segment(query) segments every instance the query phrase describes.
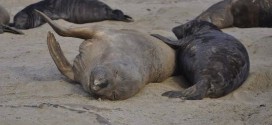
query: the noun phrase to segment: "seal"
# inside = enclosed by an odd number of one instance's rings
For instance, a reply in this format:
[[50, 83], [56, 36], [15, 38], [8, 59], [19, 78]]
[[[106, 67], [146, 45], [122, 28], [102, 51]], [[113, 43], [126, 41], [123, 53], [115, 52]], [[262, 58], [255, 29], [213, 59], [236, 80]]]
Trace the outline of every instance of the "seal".
[[257, 27], [272, 27], [272, 0], [224, 0], [215, 4], [210, 7], [194, 19], [199, 20], [207, 21], [214, 24], [215, 25], [220, 28], [224, 28], [231, 27], [233, 26], [242, 28]]
[[133, 30], [123, 29], [119, 30], [111, 29], [95, 26], [96, 27], [72, 28], [67, 29], [60, 26], [54, 22], [44, 14], [42, 12], [38, 12], [52, 27], [55, 31], [57, 33], [62, 36], [80, 38], [85, 40], [79, 47], [79, 53], [74, 60], [73, 65], [70, 64], [65, 57], [60, 47], [53, 34], [49, 32], [48, 34], [47, 41], [50, 54], [59, 70], [64, 76], [73, 81], [80, 83], [86, 91], [101, 98], [106, 98], [112, 100], [121, 100], [129, 98], [139, 92], [147, 83], [156, 82], [161, 82], [173, 74], [175, 67], [175, 51], [165, 43], [149, 35]]
[[9, 13], [0, 5], [0, 34], [2, 34], [4, 32], [9, 32], [17, 34], [23, 34], [22, 32], [16, 29], [9, 26], [8, 26], [10, 19]]
[[19, 12], [14, 16], [14, 23], [10, 25], [17, 27], [15, 28], [24, 29], [28, 29], [37, 27], [45, 23], [45, 22], [34, 10], [36, 9], [44, 13], [52, 19], [55, 20], [59, 19], [63, 19], [70, 22], [80, 24], [86, 23], [95, 22], [106, 20], [113, 20], [129, 22], [133, 21], [133, 19], [129, 16], [124, 14], [121, 10], [117, 9], [114, 10], [104, 3], [97, 0], [42, 0], [42, 1], [32, 4], [28, 6]]
[[238, 88], [247, 78], [249, 73], [249, 69], [250, 65], [249, 58], [246, 48], [235, 38], [223, 32], [218, 28], [214, 25], [205, 21], [193, 20], [183, 25], [178, 26], [172, 29], [172, 30], [179, 40], [175, 41], [169, 39], [157, 34], [152, 35], [162, 40], [166, 43], [172, 46], [176, 49], [177, 53], [177, 67], [187, 80], [191, 86], [183, 91], [169, 91], [162, 94], [163, 96], [167, 96], [171, 98], [182, 98], [190, 100], [199, 100], [205, 97], [216, 98], [223, 96]]

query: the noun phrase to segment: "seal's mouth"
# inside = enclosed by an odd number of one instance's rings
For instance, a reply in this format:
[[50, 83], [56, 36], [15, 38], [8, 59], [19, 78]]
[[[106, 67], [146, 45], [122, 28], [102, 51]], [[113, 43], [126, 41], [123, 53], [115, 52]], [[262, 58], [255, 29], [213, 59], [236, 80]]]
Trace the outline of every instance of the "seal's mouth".
[[115, 100], [117, 99], [116, 92], [114, 90], [112, 93], [112, 99]]
[[100, 98], [112, 100], [118, 100], [118, 96], [116, 92], [114, 91], [111, 93], [109, 93], [110, 95], [101, 94], [97, 93], [91, 93], [94, 98], [99, 99]]

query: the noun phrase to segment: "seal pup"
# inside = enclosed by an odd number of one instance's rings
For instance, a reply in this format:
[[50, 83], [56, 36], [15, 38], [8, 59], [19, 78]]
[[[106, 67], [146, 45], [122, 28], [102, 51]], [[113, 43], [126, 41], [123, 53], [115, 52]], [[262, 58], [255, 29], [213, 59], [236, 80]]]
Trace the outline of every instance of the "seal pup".
[[185, 24], [176, 27], [172, 30], [176, 36], [180, 40], [174, 41], [170, 40], [162, 36], [157, 34], [153, 34], [153, 36], [158, 38], [175, 48], [177, 51], [177, 66], [180, 71], [192, 86], [182, 91], [172, 91], [166, 92], [161, 95], [166, 96], [172, 98], [182, 98], [190, 100], [199, 100], [205, 97], [216, 98], [223, 96], [238, 88], [247, 78], [249, 73], [249, 66], [250, 68], [249, 57], [246, 48], [238, 40], [231, 36], [223, 32], [218, 28], [214, 25], [208, 22], [204, 21], [193, 20]]
[[18, 34], [23, 34], [22, 32], [16, 29], [9, 26], [8, 25], [10, 21], [10, 17], [8, 12], [0, 5], [0, 34], [2, 34], [4, 32], [8, 32]]
[[171, 76], [175, 68], [175, 51], [165, 43], [149, 35], [144, 34], [137, 31], [125, 29], [120, 30], [110, 29], [99, 27], [71, 28], [67, 29], [58, 25], [41, 12], [38, 12], [51, 26], [55, 31], [58, 34], [62, 36], [80, 38], [85, 40], [79, 47], [79, 53], [74, 60], [73, 66], [68, 62], [53, 34], [49, 32], [48, 34], [47, 41], [50, 54], [61, 73], [68, 78], [73, 81], [80, 83], [86, 91], [94, 95], [112, 100], [119, 100], [126, 99], [136, 94], [143, 88], [145, 84], [152, 82], [160, 82]]
[[14, 16], [14, 23], [10, 25], [17, 27], [15, 28], [24, 29], [28, 29], [37, 27], [45, 23], [45, 22], [34, 10], [36, 9], [44, 13], [49, 17], [54, 20], [61, 19], [63, 19], [70, 22], [79, 24], [95, 22], [106, 20], [113, 20], [129, 22], [133, 21], [133, 19], [129, 16], [124, 14], [121, 10], [117, 9], [114, 10], [104, 3], [97, 0], [42, 0], [42, 1], [32, 4], [28, 6], [19, 12]]
[[213, 5], [206, 10], [194, 19], [199, 20], [207, 21], [214, 24], [215, 25], [220, 28], [224, 28], [231, 27], [233, 26], [242, 28], [257, 27], [272, 27], [272, 0], [223, 0]]

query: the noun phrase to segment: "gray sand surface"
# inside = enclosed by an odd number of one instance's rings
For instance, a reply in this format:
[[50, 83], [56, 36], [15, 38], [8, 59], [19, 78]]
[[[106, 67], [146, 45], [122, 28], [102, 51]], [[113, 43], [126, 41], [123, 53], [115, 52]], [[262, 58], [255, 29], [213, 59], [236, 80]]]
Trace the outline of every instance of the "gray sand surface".
[[[266, 28], [230, 28], [222, 30], [234, 36], [242, 42], [248, 50], [250, 56], [251, 66], [250, 75], [246, 82], [238, 89], [224, 97], [216, 99], [205, 98], [204, 100], [192, 101], [184, 101], [180, 99], [169, 99], [160, 95], [164, 92], [171, 90], [179, 90], [183, 89], [178, 84], [181, 80], [177, 77], [172, 77], [161, 83], [153, 83], [149, 84], [135, 96], [122, 101], [96, 100], [83, 90], [81, 86], [77, 84], [69, 83], [59, 72], [49, 54], [46, 43], [47, 31], [53, 31], [50, 25], [46, 24], [37, 28], [23, 31], [26, 35], [16, 35], [8, 33], [0, 34], [0, 125], [106, 125], [204, 125], [268, 125], [272, 125], [272, 33], [272, 29]], [[195, 17], [211, 5], [220, 0], [102, 0], [114, 8], [120, 8], [126, 13], [134, 18], [136, 22], [130, 23], [111, 21], [107, 21], [78, 25], [67, 22], [63, 20], [57, 20], [56, 22], [68, 27], [75, 27], [97, 25], [102, 25], [106, 27], [120, 29], [124, 28], [131, 29], [135, 29], [147, 33], [157, 33], [175, 39], [174, 35], [171, 32], [172, 27], [182, 24]], [[66, 38], [55, 35], [67, 57], [71, 62], [78, 53], [78, 46], [84, 40], [73, 38]], [[12, 17], [19, 11], [27, 5], [37, 2], [37, 0], [0, 0], [0, 4], [6, 8]]]

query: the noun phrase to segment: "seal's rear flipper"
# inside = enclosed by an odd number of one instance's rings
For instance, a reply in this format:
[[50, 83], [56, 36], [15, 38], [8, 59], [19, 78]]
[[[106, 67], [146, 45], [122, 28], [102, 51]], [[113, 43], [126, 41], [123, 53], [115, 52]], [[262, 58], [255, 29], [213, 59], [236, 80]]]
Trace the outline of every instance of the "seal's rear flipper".
[[134, 22], [134, 19], [131, 17], [127, 15], [124, 15], [125, 19], [124, 21], [127, 22]]
[[49, 22], [49, 25], [53, 28], [56, 33], [62, 36], [71, 37], [86, 39], [91, 39], [95, 36], [96, 30], [95, 28], [88, 28], [84, 27], [80, 28], [70, 28], [68, 29], [59, 25], [51, 19], [48, 16], [41, 12], [37, 10], [35, 10], [48, 24]]
[[120, 21], [129, 22], [134, 22], [133, 18], [129, 16], [124, 14], [121, 10], [117, 9], [112, 11], [112, 16], [111, 14], [112, 18], [112, 19]]
[[175, 49], [176, 48], [180, 46], [180, 45], [179, 41], [174, 41], [167, 38], [158, 34], [152, 34], [150, 35], [164, 42], [170, 46]]
[[25, 34], [21, 31], [17, 29], [6, 25], [2, 25], [3, 29], [4, 32], [8, 32], [16, 34], [21, 34], [21, 35]]
[[61, 49], [59, 44], [56, 40], [54, 36], [51, 32], [48, 32], [47, 41], [48, 48], [51, 56], [53, 59], [57, 67], [61, 73], [69, 79], [74, 81], [74, 75], [71, 64], [68, 61], [65, 57]]

